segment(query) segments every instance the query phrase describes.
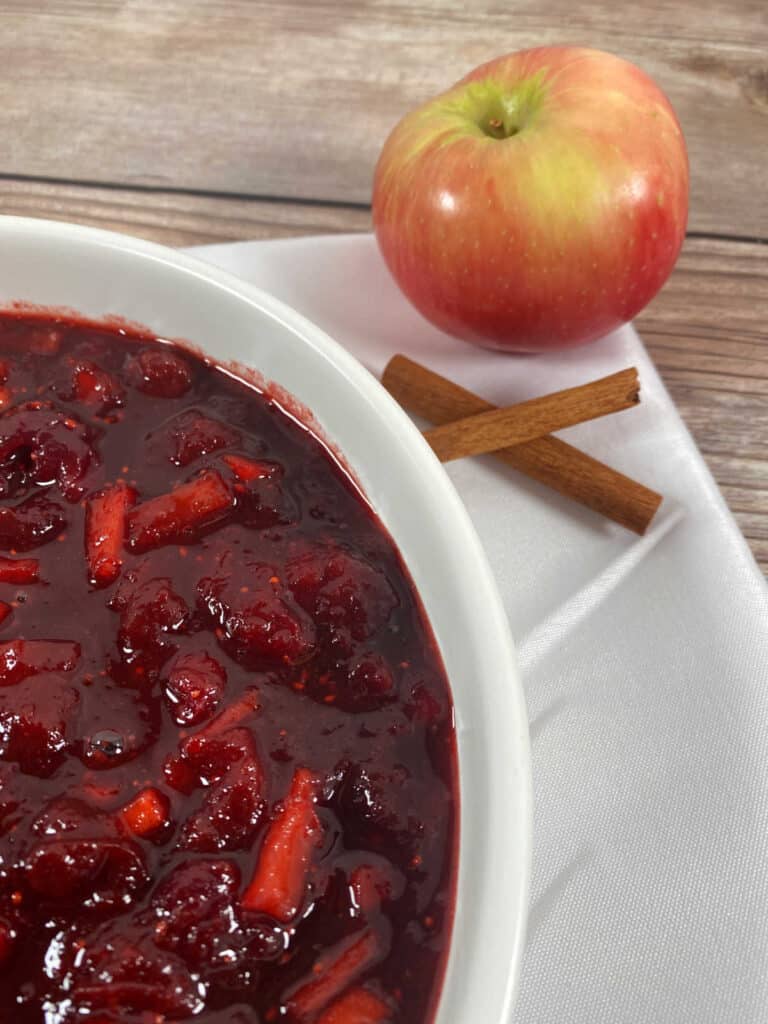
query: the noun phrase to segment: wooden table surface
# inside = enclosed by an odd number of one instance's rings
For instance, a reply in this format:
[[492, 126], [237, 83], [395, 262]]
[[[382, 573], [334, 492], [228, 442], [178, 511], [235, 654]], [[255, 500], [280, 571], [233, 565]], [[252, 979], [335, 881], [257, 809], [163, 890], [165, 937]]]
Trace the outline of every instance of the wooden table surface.
[[371, 175], [380, 144], [404, 111], [448, 85], [476, 64], [508, 50], [566, 41], [609, 49], [643, 66], [667, 92], [681, 119], [691, 157], [692, 185], [689, 235], [677, 268], [661, 293], [636, 324], [764, 571], [768, 571], [768, 193], [768, 8], [764, 0], [647, 0], [641, 4], [556, 0], [178, 0], [0, 0], [0, 212], [72, 220], [113, 228], [174, 245], [327, 232], [368, 230]]

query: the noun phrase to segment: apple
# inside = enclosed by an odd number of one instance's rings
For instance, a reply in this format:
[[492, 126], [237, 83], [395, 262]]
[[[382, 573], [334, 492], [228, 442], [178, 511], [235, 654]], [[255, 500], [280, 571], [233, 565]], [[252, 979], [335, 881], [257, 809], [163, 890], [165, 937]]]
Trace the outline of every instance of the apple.
[[447, 91], [406, 115], [387, 138], [376, 167], [373, 194], [373, 219], [379, 246], [391, 272], [413, 305], [438, 327], [466, 341], [499, 349], [530, 352], [588, 343], [634, 317], [662, 287], [676, 262], [686, 230], [689, 181], [687, 151], [680, 126], [666, 96], [642, 70], [617, 56], [593, 49], [554, 45], [519, 52], [485, 63]]

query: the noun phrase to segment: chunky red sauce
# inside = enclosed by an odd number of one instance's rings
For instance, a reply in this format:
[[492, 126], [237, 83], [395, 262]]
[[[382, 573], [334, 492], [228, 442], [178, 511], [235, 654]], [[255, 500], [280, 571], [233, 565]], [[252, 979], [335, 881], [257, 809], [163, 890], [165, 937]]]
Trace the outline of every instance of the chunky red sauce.
[[267, 397], [179, 347], [80, 324], [5, 314], [0, 321], [0, 1020], [9, 1024], [149, 1024], [190, 1019], [211, 1024], [420, 1024], [432, 1018], [449, 938], [455, 861], [455, 747], [448, 687], [424, 615], [392, 543], [323, 446]]

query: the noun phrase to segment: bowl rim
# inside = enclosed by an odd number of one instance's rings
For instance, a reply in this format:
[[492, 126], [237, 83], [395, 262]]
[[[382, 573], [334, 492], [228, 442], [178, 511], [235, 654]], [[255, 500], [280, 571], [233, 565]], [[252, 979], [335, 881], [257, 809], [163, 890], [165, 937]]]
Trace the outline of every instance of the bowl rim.
[[[484, 880], [479, 920], [498, 932], [499, 911], [512, 917], [504, 922], [503, 953], [510, 958], [495, 1017], [483, 1024], [508, 1024], [519, 980], [527, 917], [531, 864], [533, 805], [527, 711], [507, 617], [491, 568], [466, 508], [440, 462], [407, 414], [359, 361], [315, 323], [273, 295], [201, 259], [159, 244], [112, 231], [61, 221], [0, 215], [0, 252], [17, 237], [44, 242], [53, 237], [157, 262], [221, 289], [278, 322], [326, 360], [375, 407], [385, 414], [392, 442], [410, 446], [409, 457], [418, 462], [431, 501], [452, 521], [457, 533], [455, 542], [472, 568], [472, 587], [475, 604], [483, 609], [482, 621], [477, 615], [474, 627], [504, 686], [497, 688], [498, 721], [493, 721], [485, 758], [492, 769], [499, 770], [507, 758], [510, 768], [496, 779], [488, 772], [491, 794], [489, 801], [495, 814], [488, 814], [486, 862], [492, 865], [493, 878]], [[467, 854], [471, 841], [464, 826], [467, 797], [462, 781], [462, 748], [472, 741], [456, 719], [460, 787], [458, 863], [453, 921], [449, 951], [434, 1024], [469, 1024], [452, 1016], [452, 1004], [461, 994], [459, 960], [464, 955], [475, 961], [470, 970], [481, 988], [485, 957], [500, 955], [497, 949], [466, 950], [462, 927], [466, 908], [461, 906], [462, 893], [469, 889], [468, 862], [478, 859]], [[516, 777], [517, 785], [512, 793], [503, 785], [505, 775]], [[383, 524], [400, 552], [400, 544], [385, 519]], [[500, 890], [500, 898], [492, 897], [488, 886], [496, 884]], [[512, 847], [503, 852], [498, 844], [512, 838]], [[430, 606], [419, 595], [431, 624]], [[486, 930], [475, 923], [474, 932], [484, 935]], [[380, 518], [375, 499], [367, 498]], [[327, 439], [333, 449], [337, 442]], [[450, 670], [445, 666], [450, 686]]]

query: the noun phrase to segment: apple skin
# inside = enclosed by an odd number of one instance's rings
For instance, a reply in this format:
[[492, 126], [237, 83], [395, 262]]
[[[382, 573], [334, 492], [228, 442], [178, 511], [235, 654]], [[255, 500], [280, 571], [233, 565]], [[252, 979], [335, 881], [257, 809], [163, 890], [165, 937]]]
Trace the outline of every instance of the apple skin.
[[395, 279], [415, 307], [439, 328], [468, 342], [499, 349], [527, 352], [562, 348], [593, 341], [633, 318], [661, 288], [676, 262], [686, 231], [689, 183], [688, 157], [681, 128], [667, 98], [640, 68], [613, 55], [593, 49], [553, 46], [518, 52], [481, 65], [453, 87], [405, 116], [387, 139], [376, 167], [373, 196], [374, 225], [380, 249]]

